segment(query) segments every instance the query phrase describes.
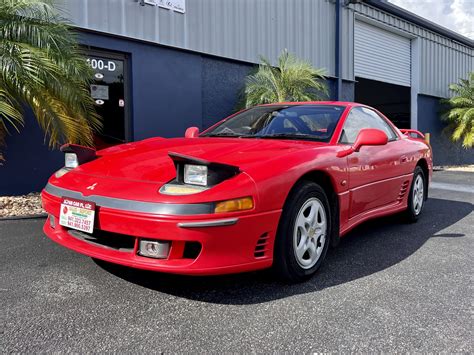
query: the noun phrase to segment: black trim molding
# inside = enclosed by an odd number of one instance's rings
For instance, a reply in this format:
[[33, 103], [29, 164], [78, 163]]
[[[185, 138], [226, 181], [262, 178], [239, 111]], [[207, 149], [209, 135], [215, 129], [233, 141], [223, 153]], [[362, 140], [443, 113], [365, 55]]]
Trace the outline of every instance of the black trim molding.
[[80, 192], [75, 191], [58, 187], [48, 183], [44, 189], [48, 193], [57, 197], [68, 197], [93, 202], [99, 207], [101, 207], [132, 212], [145, 213], [164, 215], [189, 215], [212, 214], [214, 213], [215, 203], [185, 204], [157, 203], [121, 199], [95, 195], [85, 196]]

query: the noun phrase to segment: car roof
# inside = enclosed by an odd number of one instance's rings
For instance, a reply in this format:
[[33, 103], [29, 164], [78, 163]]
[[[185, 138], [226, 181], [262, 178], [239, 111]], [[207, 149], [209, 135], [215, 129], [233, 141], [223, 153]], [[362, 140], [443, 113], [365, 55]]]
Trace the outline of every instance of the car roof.
[[359, 106], [363, 104], [361, 104], [353, 102], [339, 101], [307, 101], [303, 102], [280, 102], [267, 104], [257, 105], [260, 106], [267, 106], [286, 105], [290, 105], [288, 106], [295, 105], [328, 105], [349, 106]]

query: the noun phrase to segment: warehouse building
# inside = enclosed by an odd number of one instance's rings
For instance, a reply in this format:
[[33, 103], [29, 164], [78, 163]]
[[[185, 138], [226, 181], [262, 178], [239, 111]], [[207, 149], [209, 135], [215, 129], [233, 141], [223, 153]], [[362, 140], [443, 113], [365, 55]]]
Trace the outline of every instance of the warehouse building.
[[[312, 0], [58, 0], [66, 15], [78, 30], [80, 41], [95, 72], [90, 92], [105, 123], [104, 131], [97, 138], [98, 145], [107, 145], [157, 136], [171, 137], [182, 136], [188, 126], [197, 126], [203, 129], [234, 111], [245, 77], [263, 55], [274, 61], [284, 48], [327, 72], [331, 99], [361, 102], [375, 107], [387, 115], [399, 128], [413, 128], [430, 133], [436, 164], [474, 163], [474, 154], [453, 144], [441, 133], [443, 126], [439, 118], [440, 98], [450, 97], [448, 86], [474, 70], [473, 41], [384, 1]], [[0, 194], [19, 194], [41, 189], [51, 172], [62, 165], [62, 155], [45, 147], [43, 135], [30, 117], [22, 134], [9, 137], [1, 179]]]

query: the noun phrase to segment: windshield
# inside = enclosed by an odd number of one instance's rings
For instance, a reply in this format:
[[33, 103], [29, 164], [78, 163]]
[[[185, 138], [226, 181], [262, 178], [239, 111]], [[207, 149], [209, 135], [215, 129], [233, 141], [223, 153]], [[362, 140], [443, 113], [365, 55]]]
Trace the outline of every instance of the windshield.
[[332, 135], [341, 115], [345, 108], [344, 106], [322, 105], [273, 105], [271, 106], [258, 106], [240, 113], [223, 122], [219, 125], [201, 135], [201, 137], [234, 137], [257, 138], [303, 139], [323, 141], [329, 141]]

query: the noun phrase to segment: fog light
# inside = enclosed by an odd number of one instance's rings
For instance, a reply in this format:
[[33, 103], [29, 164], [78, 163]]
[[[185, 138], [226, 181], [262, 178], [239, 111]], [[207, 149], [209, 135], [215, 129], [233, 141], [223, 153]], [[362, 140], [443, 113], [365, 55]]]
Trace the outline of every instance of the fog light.
[[145, 240], [141, 239], [139, 243], [139, 255], [146, 257], [161, 259], [167, 258], [169, 252], [170, 246], [170, 242], [150, 240]]
[[56, 224], [55, 222], [55, 218], [54, 216], [50, 214], [49, 216], [49, 220], [51, 228], [53, 228], [54, 229]]

